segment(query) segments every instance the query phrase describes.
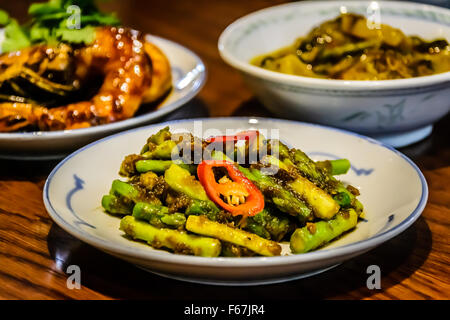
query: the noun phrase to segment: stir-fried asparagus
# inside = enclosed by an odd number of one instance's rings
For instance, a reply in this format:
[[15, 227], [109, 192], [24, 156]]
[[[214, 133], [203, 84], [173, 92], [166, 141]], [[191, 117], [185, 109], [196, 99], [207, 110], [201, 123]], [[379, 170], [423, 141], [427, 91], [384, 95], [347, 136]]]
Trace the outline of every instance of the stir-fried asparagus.
[[329, 242], [349, 230], [355, 227], [358, 219], [358, 215], [354, 209], [348, 209], [350, 210], [338, 212], [334, 219], [327, 221], [321, 221], [313, 223], [307, 223], [306, 227], [298, 228], [292, 235], [290, 241], [290, 248], [293, 253], [304, 253], [315, 249]]
[[339, 210], [339, 206], [326, 191], [322, 190], [313, 183], [298, 173], [294, 165], [286, 158], [284, 162], [272, 155], [267, 155], [262, 159], [262, 163], [269, 163], [277, 168], [277, 174], [285, 177], [283, 181], [286, 187], [293, 191], [297, 194], [313, 209], [315, 216], [320, 218], [329, 219]]
[[176, 154], [178, 151], [177, 145], [175, 141], [169, 140], [167, 140], [156, 146], [154, 148], [143, 153], [142, 154], [143, 157], [147, 159], [171, 159], [173, 154]]
[[211, 201], [206, 201], [194, 199], [191, 199], [191, 201], [189, 205], [186, 209], [186, 215], [203, 215], [207, 216], [210, 220], [216, 221], [221, 220], [221, 215], [222, 217], [221, 210]]
[[276, 146], [281, 161], [289, 166], [294, 165], [299, 171], [303, 176], [307, 178], [321, 188], [325, 187], [325, 186], [329, 179], [329, 176], [325, 172], [318, 168], [315, 162], [311, 159], [302, 151], [298, 149], [290, 149], [280, 141], [276, 141], [271, 143], [271, 145]]
[[192, 176], [188, 170], [184, 169], [179, 166], [175, 164], [171, 164], [171, 165], [165, 172], [164, 176], [165, 180], [172, 189], [178, 192], [183, 193], [190, 197], [194, 199], [205, 201], [210, 201], [201, 183]]
[[124, 182], [120, 180], [114, 180], [111, 187], [110, 192], [111, 195], [128, 199], [130, 201], [135, 201], [140, 198], [140, 193], [138, 189], [128, 183]]
[[164, 228], [157, 228], [143, 221], [138, 220], [131, 216], [125, 216], [120, 223], [120, 229], [124, 231], [129, 236], [133, 238], [145, 241], [153, 247], [158, 248], [167, 248], [172, 250], [176, 253], [180, 253], [208, 257], [217, 257], [221, 251], [221, 244], [219, 240], [208, 237], [203, 237], [186, 233], [188, 232]]
[[186, 229], [192, 232], [203, 235], [212, 237], [238, 245], [245, 247], [261, 255], [268, 256], [280, 255], [281, 251], [281, 246], [276, 242], [264, 239], [255, 234], [244, 231], [240, 229], [233, 228], [223, 224], [209, 220], [204, 216], [194, 216], [192, 215], [188, 217], [186, 224]]
[[[235, 168], [254, 184], [264, 197], [264, 210], [254, 215], [244, 217], [221, 205], [219, 200], [211, 196], [211, 184], [205, 192], [204, 181], [200, 182], [197, 177], [197, 165], [185, 156], [194, 154], [194, 147], [207, 148], [209, 142], [187, 134], [184, 140], [169, 131], [168, 127], [149, 137], [140, 154], [127, 156], [121, 165], [120, 174], [129, 178], [127, 182], [115, 180], [108, 195], [103, 196], [102, 205], [107, 212], [119, 215], [129, 215], [121, 220], [121, 229], [133, 238], [146, 241], [155, 248], [163, 247], [179, 253], [207, 256], [226, 256], [279, 255], [282, 247], [276, 242], [290, 238], [291, 252], [301, 253], [316, 249], [354, 227], [363, 208], [358, 200], [359, 190], [337, 180], [334, 176], [346, 173], [351, 166], [347, 159], [321, 161], [315, 162], [300, 150], [292, 149], [274, 140], [268, 141], [261, 135], [257, 135], [257, 140], [227, 149], [234, 159], [238, 156], [248, 160], [251, 152], [258, 152], [263, 145], [270, 144], [267, 155], [257, 155], [255, 163], [239, 165], [235, 162]], [[217, 184], [231, 182], [224, 168], [214, 167], [214, 177]], [[215, 149], [210, 155], [215, 160], [234, 161]], [[182, 157], [172, 161], [172, 156], [177, 153]], [[246, 195], [239, 201], [245, 203]]]
[[159, 131], [155, 134], [151, 135], [147, 140], [146, 144], [143, 147], [140, 153], [141, 155], [149, 151], [153, 151], [157, 146], [162, 144], [166, 141], [170, 141], [172, 137], [172, 135], [169, 129], [169, 127], [165, 127]]
[[152, 225], [159, 228], [169, 227], [176, 228], [183, 228], [186, 221], [186, 218], [184, 214], [180, 213], [169, 213], [168, 207], [151, 204], [143, 202], [138, 202], [134, 207], [132, 213], [133, 217], [139, 219], [148, 221]]
[[[288, 213], [300, 216], [300, 221], [308, 221], [312, 219], [312, 210], [317, 218], [330, 219], [339, 211], [339, 204], [327, 193], [305, 178], [297, 174], [295, 179], [284, 182], [289, 189], [282, 187], [271, 177], [264, 174], [256, 168], [252, 167], [249, 169], [240, 166], [239, 169], [251, 180], [255, 183], [258, 187], [266, 196], [266, 198], [272, 198], [272, 202], [281, 210]], [[273, 156], [266, 156], [265, 160], [283, 170], [288, 170], [294, 165], [290, 162], [285, 163]], [[215, 157], [224, 158], [220, 153], [215, 153]], [[290, 189], [300, 196], [297, 197], [288, 190]], [[314, 162], [308, 158], [312, 163]]]
[[108, 212], [112, 214], [123, 215], [131, 214], [131, 213], [133, 209], [133, 202], [131, 202], [121, 201], [118, 197], [108, 194], [110, 195], [103, 195], [101, 203], [103, 208]]
[[[353, 193], [346, 188], [342, 182], [337, 180], [330, 171], [323, 167], [322, 163], [316, 163], [306, 155], [303, 151], [296, 149], [290, 149], [285, 145], [279, 141], [270, 143], [278, 148], [274, 151], [278, 153], [282, 163], [288, 166], [295, 167], [299, 174], [306, 178], [318, 187], [330, 194], [340, 207], [345, 208], [354, 208], [358, 214], [362, 213], [363, 208], [362, 204], [358, 201]], [[350, 165], [345, 161], [335, 162], [334, 160], [333, 164], [338, 172], [349, 169]]]
[[164, 141], [171, 140], [172, 135], [168, 126], [166, 126], [155, 134], [150, 136], [147, 141], [147, 146], [152, 143], [158, 145], [163, 143]]
[[309, 205], [313, 208], [314, 215], [319, 218], [325, 219], [327, 220], [332, 218], [339, 210], [339, 204], [326, 192], [318, 187], [307, 179], [300, 176], [297, 176], [295, 180], [287, 183], [289, 186], [303, 198], [304, 198]]
[[347, 173], [351, 166], [349, 160], [347, 159], [338, 159], [334, 160], [317, 161], [316, 166], [321, 169], [326, 171], [328, 174], [333, 176]]
[[140, 173], [144, 173], [150, 171], [158, 173], [164, 173], [168, 169], [169, 169], [172, 164], [176, 164], [182, 168], [188, 170], [191, 174], [195, 174], [196, 167], [195, 165], [185, 164], [180, 161], [175, 162], [170, 160], [139, 160], [135, 162], [136, 171]]
[[295, 224], [287, 216], [283, 216], [280, 214], [276, 214], [272, 208], [268, 206], [266, 206], [263, 211], [259, 213], [254, 216], [247, 218], [246, 224], [243, 228], [248, 231], [257, 234], [257, 235], [266, 239], [270, 239], [276, 241], [281, 241], [286, 234], [295, 228]]
[[131, 214], [134, 204], [140, 197], [140, 193], [138, 189], [127, 183], [119, 180], [114, 180], [111, 187], [109, 195], [104, 195], [101, 202], [104, 209], [108, 212], [112, 214], [122, 215], [127, 214]]
[[312, 210], [300, 199], [287, 189], [285, 188], [272, 177], [263, 174], [260, 170], [253, 168], [248, 169], [243, 167], [239, 167], [240, 171], [259, 188], [267, 200], [272, 202], [278, 209], [291, 215], [298, 217], [301, 222], [312, 220]]

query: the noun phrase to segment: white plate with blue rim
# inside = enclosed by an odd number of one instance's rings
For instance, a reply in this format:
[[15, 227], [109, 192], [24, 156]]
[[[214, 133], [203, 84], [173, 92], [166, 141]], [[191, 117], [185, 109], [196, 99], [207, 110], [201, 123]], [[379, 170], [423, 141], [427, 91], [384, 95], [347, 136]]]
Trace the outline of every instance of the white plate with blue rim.
[[72, 130], [65, 130], [49, 132], [38, 131], [32, 132], [0, 133], [0, 159], [31, 160], [44, 160], [61, 159], [78, 148], [98, 139], [117, 132], [155, 122], [165, 116], [173, 112], [187, 103], [198, 94], [206, 80], [206, 69], [202, 60], [190, 50], [172, 41], [152, 35], [147, 35], [147, 40], [157, 45], [170, 60], [172, 70], [173, 88], [169, 95], [153, 110], [139, 114], [129, 119], [113, 123], [87, 128]]
[[[285, 120], [243, 117], [239, 118], [217, 118], [173, 121], [130, 130], [113, 135], [92, 143], [71, 154], [56, 166], [46, 181], [43, 198], [47, 210], [54, 221], [67, 232], [90, 245], [154, 273], [175, 279], [216, 285], [257, 285], [282, 282], [301, 278], [325, 271], [345, 261], [368, 251], [403, 232], [419, 217], [427, 202], [428, 190], [426, 180], [416, 165], [400, 152], [373, 139], [343, 130], [317, 125]], [[123, 159], [128, 154], [139, 153], [147, 138], [167, 125], [172, 131], [191, 132], [204, 138], [214, 135], [227, 134], [248, 129], [259, 129], [268, 137], [279, 138], [291, 147], [300, 148], [315, 160], [346, 158], [351, 161], [351, 169], [339, 179], [358, 188], [361, 194], [359, 198], [365, 207], [365, 219], [361, 220], [354, 230], [316, 251], [302, 254], [290, 254], [289, 250], [284, 250], [282, 256], [270, 257], [243, 257], [239, 258], [223, 257], [210, 258], [175, 254], [162, 250], [155, 249], [144, 243], [128, 240], [119, 229], [120, 219], [105, 213], [100, 204], [102, 196], [108, 193], [112, 180], [119, 178], [118, 170]]]

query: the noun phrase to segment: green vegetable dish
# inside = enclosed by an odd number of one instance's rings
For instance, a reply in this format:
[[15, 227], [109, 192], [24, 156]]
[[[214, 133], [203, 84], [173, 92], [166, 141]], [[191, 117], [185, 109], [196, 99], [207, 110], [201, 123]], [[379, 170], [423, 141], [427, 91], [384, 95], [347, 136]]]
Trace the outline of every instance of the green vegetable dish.
[[249, 62], [254, 65], [265, 69], [282, 73], [308, 77], [344, 80], [380, 80], [399, 79], [431, 75], [450, 71], [450, 47], [446, 39], [436, 39], [428, 41], [416, 36], [407, 36], [400, 30], [385, 24], [376, 24], [369, 21], [363, 16], [346, 12], [334, 19], [324, 22], [310, 31], [306, 36], [298, 38], [293, 44], [284, 48], [254, 58]]
[[209, 257], [275, 256], [289, 253], [282, 250], [283, 245], [295, 254], [305, 253], [320, 248], [356, 227], [359, 219], [363, 217], [363, 206], [358, 199], [359, 190], [338, 180], [336, 176], [348, 172], [351, 163], [346, 159], [314, 161], [299, 149], [289, 148], [279, 140], [267, 139], [258, 131], [245, 131], [229, 136], [218, 136], [207, 139], [200, 139], [188, 133], [172, 134], [167, 126], [149, 138], [140, 153], [126, 156], [121, 165], [119, 172], [123, 179], [113, 180], [109, 194], [103, 196], [101, 203], [106, 213], [121, 217], [120, 228], [130, 239], [145, 242], [155, 248], [168, 250], [175, 253]]

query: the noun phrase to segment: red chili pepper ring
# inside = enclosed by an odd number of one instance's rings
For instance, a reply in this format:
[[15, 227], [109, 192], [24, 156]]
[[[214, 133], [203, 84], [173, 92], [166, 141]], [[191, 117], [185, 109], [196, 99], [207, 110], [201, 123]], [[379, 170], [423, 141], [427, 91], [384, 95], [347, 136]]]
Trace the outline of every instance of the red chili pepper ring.
[[[205, 160], [198, 165], [197, 171], [198, 177], [204, 188], [209, 198], [221, 207], [234, 215], [253, 216], [260, 212], [264, 209], [264, 197], [259, 189], [235, 167], [234, 163], [224, 160]], [[226, 169], [231, 180], [226, 177], [221, 178], [217, 183], [213, 170], [214, 167], [222, 167]]]

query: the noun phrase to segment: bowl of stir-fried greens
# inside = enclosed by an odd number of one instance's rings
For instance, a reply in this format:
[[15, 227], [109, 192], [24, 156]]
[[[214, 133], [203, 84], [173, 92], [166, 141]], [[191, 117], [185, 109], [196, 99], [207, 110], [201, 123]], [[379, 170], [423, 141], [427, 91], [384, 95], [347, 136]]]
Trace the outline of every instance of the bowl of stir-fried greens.
[[54, 221], [72, 235], [98, 248], [153, 272], [184, 280], [221, 284], [257, 284], [284, 281], [307, 276], [322, 271], [371, 249], [403, 231], [415, 221], [423, 209], [427, 199], [427, 185], [421, 173], [411, 161], [396, 151], [374, 140], [336, 129], [290, 121], [259, 118], [219, 118], [177, 121], [135, 129], [108, 137], [84, 147], [61, 162], [48, 177], [44, 190], [44, 203]]
[[261, 10], [239, 19], [225, 29], [219, 40], [219, 50], [223, 60], [241, 72], [247, 84], [270, 111], [285, 118], [325, 124], [354, 131], [374, 137], [396, 147], [404, 146], [423, 139], [432, 132], [432, 124], [447, 114], [450, 109], [450, 9], [412, 3], [388, 1], [383, 2], [363, 1], [307, 1], [276, 6]]

